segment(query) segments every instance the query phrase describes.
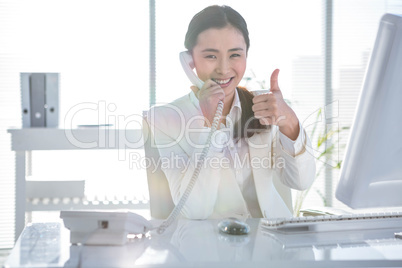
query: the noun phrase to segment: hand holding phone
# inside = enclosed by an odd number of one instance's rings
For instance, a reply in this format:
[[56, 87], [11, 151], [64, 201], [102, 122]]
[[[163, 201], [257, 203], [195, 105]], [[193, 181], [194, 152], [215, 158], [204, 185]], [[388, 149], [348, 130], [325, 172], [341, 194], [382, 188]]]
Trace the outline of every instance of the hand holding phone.
[[[195, 67], [194, 62], [192, 56], [188, 51], [180, 52], [180, 61], [182, 65], [183, 69], [190, 80], [198, 89], [192, 87], [192, 89], [200, 101], [200, 106], [204, 116], [206, 119], [205, 126], [211, 126], [212, 123], [215, 117], [215, 108], [211, 111], [210, 107], [217, 107], [218, 103], [221, 102], [223, 103], [224, 96], [224, 92], [218, 84], [211, 80], [207, 80], [205, 83], [200, 79], [198, 77], [193, 70]], [[215, 95], [215, 97], [211, 98], [212, 95]], [[218, 97], [219, 101], [216, 101]]]

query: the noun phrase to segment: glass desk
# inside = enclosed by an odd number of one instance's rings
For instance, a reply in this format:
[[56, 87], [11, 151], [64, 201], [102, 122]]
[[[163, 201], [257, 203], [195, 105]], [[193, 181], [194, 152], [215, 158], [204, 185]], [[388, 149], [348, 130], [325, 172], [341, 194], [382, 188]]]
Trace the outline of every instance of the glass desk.
[[[259, 219], [248, 219], [251, 230], [247, 236], [232, 236], [223, 234], [218, 231], [217, 220], [194, 221], [188, 220], [180, 220], [163, 235], [151, 234], [141, 238], [137, 237], [133, 238], [124, 246], [89, 246], [71, 245], [69, 241], [69, 232], [62, 223], [36, 223], [28, 225], [24, 230], [7, 260], [4, 267], [163, 267], [342, 267], [402, 267], [402, 239], [394, 238], [394, 233], [402, 230], [382, 229], [359, 232], [354, 231], [313, 233], [304, 233], [288, 235], [265, 231], [261, 228]], [[153, 222], [154, 226], [159, 222]]]

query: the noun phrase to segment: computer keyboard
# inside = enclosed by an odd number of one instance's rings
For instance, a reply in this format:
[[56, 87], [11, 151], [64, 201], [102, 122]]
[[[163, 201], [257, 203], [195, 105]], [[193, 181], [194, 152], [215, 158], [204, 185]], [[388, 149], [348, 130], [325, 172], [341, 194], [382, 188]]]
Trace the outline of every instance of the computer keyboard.
[[402, 212], [388, 212], [384, 213], [362, 214], [335, 215], [315, 216], [286, 218], [268, 219], [261, 219], [261, 227], [267, 230], [271, 230], [290, 233], [295, 232], [318, 232], [335, 231], [358, 230], [373, 229], [396, 228], [402, 229]]

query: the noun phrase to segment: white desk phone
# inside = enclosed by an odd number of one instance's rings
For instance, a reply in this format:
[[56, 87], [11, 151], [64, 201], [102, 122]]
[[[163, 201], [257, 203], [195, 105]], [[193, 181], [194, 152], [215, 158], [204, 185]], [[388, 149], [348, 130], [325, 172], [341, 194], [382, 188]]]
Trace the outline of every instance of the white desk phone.
[[[60, 217], [63, 218], [65, 226], [71, 231], [70, 242], [73, 244], [81, 243], [81, 244], [114, 245], [125, 244], [128, 234], [142, 234], [152, 230], [156, 229], [157, 233], [161, 234], [174, 222], [181, 211], [197, 179], [208, 151], [212, 135], [215, 131], [222, 113], [223, 103], [221, 100], [218, 105], [211, 129], [205, 146], [202, 152], [192, 177], [186, 189], [181, 198], [167, 219], [158, 227], [153, 227], [150, 222], [141, 216], [131, 212], [91, 211], [61, 211]], [[180, 53], [180, 60], [183, 68], [190, 81], [200, 89], [202, 88], [204, 82], [198, 78], [196, 74], [193, 72], [194, 66], [193, 58], [189, 52], [185, 51]], [[235, 221], [234, 223], [240, 230], [248, 230], [248, 226], [242, 227], [241, 222]]]

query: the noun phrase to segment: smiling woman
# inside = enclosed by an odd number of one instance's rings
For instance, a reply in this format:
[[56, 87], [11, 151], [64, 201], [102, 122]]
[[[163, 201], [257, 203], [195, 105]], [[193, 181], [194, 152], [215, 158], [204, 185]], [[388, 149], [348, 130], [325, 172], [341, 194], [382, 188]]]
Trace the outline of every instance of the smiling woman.
[[[206, 8], [195, 15], [189, 25], [185, 40], [186, 48], [193, 58], [198, 77], [204, 82], [200, 89], [193, 85], [190, 93], [166, 105], [153, 107], [148, 113], [148, 120], [154, 135], [156, 144], [162, 158], [174, 160], [179, 157], [187, 164], [179, 167], [172, 164], [162, 167], [168, 180], [174, 204], [184, 204], [182, 212], [185, 217], [195, 219], [236, 217], [246, 218], [251, 217], [288, 217], [292, 215], [291, 188], [299, 190], [306, 189], [314, 179], [315, 164], [309, 140], [293, 111], [285, 102], [278, 84], [278, 69], [273, 72], [271, 78], [271, 92], [254, 97], [247, 89], [238, 87], [245, 73], [249, 43], [247, 24], [241, 15], [231, 7], [214, 5]], [[220, 101], [224, 103], [221, 120], [210, 144], [208, 134], [212, 131], [210, 126]], [[198, 155], [205, 145], [210, 148], [200, 171]], [[183, 196], [188, 196], [187, 185], [194, 185], [185, 204], [181, 202]], [[283, 165], [265, 165], [267, 158], [269, 163], [283, 162]], [[235, 126], [240, 126], [241, 132], [235, 135]], [[198, 174], [198, 180], [193, 184], [193, 174]], [[249, 129], [251, 121], [258, 128]], [[202, 158], [206, 154], [202, 150]]]

